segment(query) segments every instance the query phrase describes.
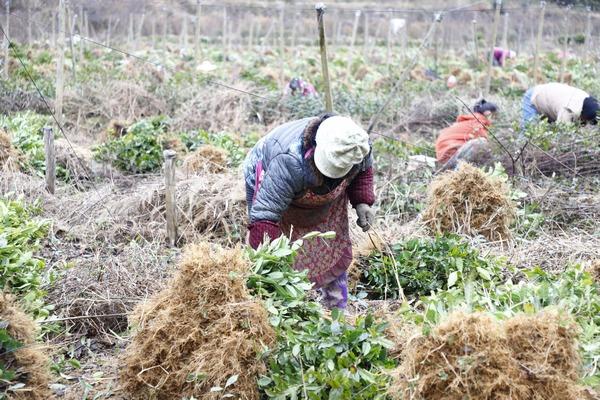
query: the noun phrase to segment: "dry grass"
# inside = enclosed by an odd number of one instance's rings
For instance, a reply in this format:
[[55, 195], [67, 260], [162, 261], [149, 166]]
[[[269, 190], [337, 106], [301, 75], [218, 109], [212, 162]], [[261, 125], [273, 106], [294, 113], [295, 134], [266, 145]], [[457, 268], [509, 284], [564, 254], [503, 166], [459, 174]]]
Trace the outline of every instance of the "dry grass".
[[592, 263], [587, 269], [587, 270], [595, 281], [599, 284], [600, 284], [600, 259], [595, 259]]
[[435, 233], [445, 233], [450, 232], [468, 235], [482, 235], [491, 241], [506, 241], [511, 239], [510, 226], [516, 215], [515, 207], [509, 196], [509, 190], [505, 183], [499, 179], [488, 176], [482, 170], [465, 163], [461, 163], [457, 171], [450, 171], [443, 174], [434, 179], [430, 186], [428, 200], [423, 216], [424, 221]]
[[14, 172], [20, 170], [19, 163], [19, 154], [12, 145], [11, 138], [4, 130], [0, 130], [0, 170], [4, 172]]
[[226, 390], [236, 398], [245, 399], [259, 399], [256, 380], [259, 374], [265, 372], [265, 367], [260, 358], [262, 346], [274, 343], [275, 335], [268, 322], [266, 310], [260, 303], [250, 297], [245, 284], [245, 277], [249, 272], [249, 267], [240, 248], [228, 250], [206, 243], [201, 243], [188, 248], [176, 274], [165, 290], [137, 308], [130, 321], [138, 327], [124, 355], [121, 376], [121, 383], [125, 391], [135, 399], [157, 398], [164, 399], [191, 396], [201, 399], [218, 399], [225, 393], [209, 392], [213, 386], [224, 387], [227, 379], [238, 374], [238, 381]]
[[[232, 244], [242, 240], [246, 223], [246, 200], [243, 179], [235, 173], [227, 172], [220, 174], [205, 174], [177, 181], [176, 201], [178, 206], [178, 220], [180, 240], [187, 241], [202, 238]], [[131, 218], [137, 225], [143, 225], [149, 235], [153, 238], [166, 236], [165, 203], [165, 191], [163, 182], [146, 186], [111, 205], [112, 209], [119, 210], [118, 214], [127, 218]]]
[[20, 308], [11, 297], [5, 294], [0, 294], [0, 319], [5, 326], [9, 335], [23, 346], [14, 352], [8, 352], [3, 348], [0, 358], [1, 368], [14, 371], [16, 375], [14, 381], [26, 384], [22, 388], [9, 391], [5, 382], [0, 382], [0, 392], [10, 393], [7, 398], [18, 400], [41, 400], [50, 398], [50, 391], [48, 386], [50, 379], [48, 358], [41, 346], [36, 344], [36, 337], [38, 328], [34, 321], [26, 314]]
[[182, 166], [183, 170], [189, 174], [196, 174], [204, 172], [215, 173], [224, 172], [227, 166], [228, 156], [227, 150], [211, 145], [203, 145], [185, 158]]
[[576, 342], [578, 331], [575, 324], [568, 318], [556, 312], [549, 311], [530, 316], [517, 316], [505, 322], [499, 322], [490, 316], [478, 313], [472, 314], [454, 313], [444, 322], [436, 327], [429, 336], [418, 336], [407, 345], [402, 364], [393, 374], [393, 383], [389, 392], [392, 398], [422, 400], [462, 400], [466, 397], [473, 400], [511, 399], [516, 400], [576, 400], [581, 398], [584, 390], [578, 385], [576, 372], [579, 367]]

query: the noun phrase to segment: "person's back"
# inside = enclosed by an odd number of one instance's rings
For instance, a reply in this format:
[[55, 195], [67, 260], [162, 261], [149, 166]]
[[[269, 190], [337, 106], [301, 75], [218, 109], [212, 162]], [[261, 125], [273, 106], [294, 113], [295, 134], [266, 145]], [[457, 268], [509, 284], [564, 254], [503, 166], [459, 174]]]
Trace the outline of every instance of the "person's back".
[[580, 89], [561, 83], [554, 82], [534, 86], [531, 98], [532, 103], [539, 113], [545, 116], [552, 122], [558, 121], [561, 122], [574, 122], [580, 118], [585, 99], [589, 97], [588, 93]]
[[476, 113], [473, 115], [459, 115], [456, 122], [449, 127], [442, 130], [436, 141], [435, 150], [436, 148], [436, 159], [441, 163], [445, 163], [466, 143], [471, 140], [479, 138], [487, 138], [487, 132], [484, 126], [491, 126], [491, 121], [482, 114]]

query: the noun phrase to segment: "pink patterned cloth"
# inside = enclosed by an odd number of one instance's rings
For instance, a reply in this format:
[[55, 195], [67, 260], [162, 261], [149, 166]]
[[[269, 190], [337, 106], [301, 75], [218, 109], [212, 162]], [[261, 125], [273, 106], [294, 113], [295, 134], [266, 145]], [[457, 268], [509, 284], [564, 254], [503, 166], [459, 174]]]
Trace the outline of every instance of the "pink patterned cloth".
[[299, 270], [309, 269], [309, 278], [319, 288], [332, 282], [347, 270], [352, 259], [352, 246], [349, 233], [348, 211], [348, 198], [347, 189], [352, 177], [346, 179], [331, 192], [323, 195], [318, 195], [309, 190], [301, 198], [294, 200], [284, 215], [280, 223], [281, 231], [295, 240], [313, 231], [325, 232], [330, 231], [335, 231], [337, 236], [333, 239], [327, 239], [317, 238], [305, 241], [296, 260], [294, 267]]
[[271, 240], [278, 238], [282, 233], [279, 224], [269, 221], [257, 221], [249, 226], [249, 235], [248, 242], [252, 248], [257, 249], [259, 245], [264, 241], [265, 235]]

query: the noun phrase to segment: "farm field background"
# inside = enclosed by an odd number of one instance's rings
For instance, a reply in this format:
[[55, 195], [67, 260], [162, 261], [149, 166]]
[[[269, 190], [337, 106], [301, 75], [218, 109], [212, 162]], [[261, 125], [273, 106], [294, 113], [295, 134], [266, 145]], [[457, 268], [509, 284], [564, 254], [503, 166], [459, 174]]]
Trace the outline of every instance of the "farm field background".
[[[271, 129], [287, 121], [320, 115], [326, 108], [315, 4], [302, 2], [106, 1], [12, 1], [7, 1], [0, 17], [4, 45], [0, 87], [0, 285], [0, 399], [297, 399], [597, 399], [600, 388], [600, 202], [599, 127], [540, 122], [519, 135], [522, 96], [534, 84], [561, 80], [599, 97], [600, 27], [595, 2], [569, 6], [508, 0], [496, 14], [492, 2], [328, 2], [324, 20], [334, 110], [367, 127], [375, 120], [371, 136], [375, 160], [376, 222], [368, 234], [352, 228], [354, 258], [350, 271], [350, 304], [345, 313], [323, 309], [305, 274], [291, 268], [301, 243], [283, 237], [252, 251], [246, 244], [247, 210], [241, 163], [254, 144]], [[500, 107], [490, 131], [491, 154], [480, 169], [465, 164], [453, 173], [442, 173], [434, 158], [437, 135], [482, 96]], [[496, 44], [517, 52], [503, 67], [488, 67], [496, 17]], [[292, 96], [284, 88], [294, 76], [314, 84], [318, 96]], [[56, 163], [54, 191], [48, 189], [47, 162], [50, 131]], [[321, 232], [303, 240], [327, 240], [331, 233]], [[172, 164], [164, 157], [170, 150], [176, 155]], [[170, 237], [168, 224], [178, 228]]]

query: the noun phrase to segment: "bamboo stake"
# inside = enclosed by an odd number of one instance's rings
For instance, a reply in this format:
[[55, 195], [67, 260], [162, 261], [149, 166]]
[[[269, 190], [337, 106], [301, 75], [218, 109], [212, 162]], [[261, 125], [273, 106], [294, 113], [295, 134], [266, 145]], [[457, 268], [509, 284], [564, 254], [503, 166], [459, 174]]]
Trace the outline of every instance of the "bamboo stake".
[[53, 131], [51, 127], [43, 127], [43, 136], [45, 155], [45, 176], [46, 188], [49, 193], [54, 194], [55, 192], [56, 170], [56, 162], [54, 142], [54, 136]]
[[107, 46], [110, 46], [111, 40], [111, 32], [113, 28], [112, 23], [113, 21], [111, 16], [109, 16], [108, 21], [107, 31], [106, 34], [106, 38], [105, 43], [106, 41]]
[[564, 16], [563, 39], [564, 37], [563, 48], [563, 56], [561, 60], [560, 73], [560, 82], [564, 84], [566, 73], [566, 67], [568, 59], [569, 45], [568, 47], [570, 30], [569, 27], [569, 20], [571, 7], [572, 6], [568, 5]]
[[496, 45], [501, 6], [502, 4], [502, 0], [495, 0], [496, 9], [495, 14], [492, 30], [492, 35], [490, 49], [490, 56], [489, 54], [487, 73], [485, 84], [485, 90], [484, 92], [487, 96], [490, 92], [492, 73], [493, 72], [494, 50]]
[[127, 42], [129, 50], [133, 50], [134, 40], [134, 20], [133, 15], [131, 12], [129, 15], [129, 24]]
[[364, 57], [366, 58], [368, 50], [369, 34], [369, 17], [367, 12], [365, 12], [364, 15], [364, 42], [363, 49]]
[[222, 43], [223, 49], [225, 49], [227, 45], [227, 6], [224, 6], [223, 11], [223, 24], [222, 33], [223, 31], [222, 38]]
[[590, 62], [591, 51], [592, 45], [591, 47], [592, 37], [592, 18], [591, 7], [587, 6], [587, 21], [586, 25], [585, 46], [585, 58], [586, 62]]
[[200, 0], [197, 0], [196, 5], [196, 18], [195, 22], [194, 41], [195, 55], [198, 60], [201, 56], [201, 47], [200, 40], [201, 26], [200, 22], [201, 18], [201, 9]]
[[164, 158], [165, 190], [165, 196], [166, 216], [168, 241], [170, 246], [176, 246], [178, 237], [177, 230], [177, 219], [176, 198], [175, 194], [176, 190], [175, 171], [175, 162], [177, 153], [172, 150], [164, 150], [163, 154]]
[[181, 48], [185, 50], [188, 46], [189, 41], [188, 38], [188, 21], [187, 14], [186, 12], [183, 16], [182, 30], [181, 35]]
[[254, 36], [255, 24], [254, 18], [251, 17], [250, 22], [248, 37], [248, 48], [251, 49], [252, 49], [254, 40]]
[[5, 29], [5, 33], [6, 37], [4, 37], [4, 64], [3, 73], [4, 79], [8, 79], [9, 75], [9, 53], [10, 49], [9, 42], [8, 38], [10, 37], [10, 0], [5, 0], [6, 20]]
[[56, 45], [56, 24], [57, 16], [55, 12], [53, 11], [50, 12], [51, 16], [51, 43], [52, 47], [55, 47]]
[[322, 68], [324, 82], [325, 94], [325, 108], [327, 112], [333, 112], [333, 106], [331, 86], [328, 67], [327, 50], [323, 17], [326, 9], [325, 3], [318, 3], [315, 7], [317, 15], [317, 20], [318, 24], [320, 48]]
[[57, 44], [58, 48], [56, 84], [55, 115], [59, 125], [58, 129], [63, 123], [63, 104], [64, 82], [64, 71], [65, 49], [65, 38], [66, 20], [65, 0], [59, 0], [58, 25], [58, 39]]
[[354, 15], [354, 20], [350, 45], [352, 51], [354, 48], [355, 44], [358, 30], [358, 26], [360, 21], [361, 11], [357, 10]]
[[32, 26], [32, 20], [31, 5], [28, 5], [27, 8], [27, 19], [28, 23], [27, 30], [27, 41], [30, 45], [33, 41]]
[[474, 57], [473, 55], [476, 69], [479, 65], [479, 50], [477, 32], [477, 20], [473, 18], [472, 22], [473, 40], [473, 45]]
[[297, 21], [300, 17], [300, 14], [296, 12], [295, 17], [292, 21], [292, 25], [291, 42], [291, 49], [294, 50], [296, 46], [296, 37], [297, 25]]
[[544, 27], [544, 22], [546, 2], [541, 0], [540, 7], [540, 11], [539, 22], [536, 41], [535, 40], [534, 61], [534, 83], [539, 83], [539, 55], [541, 43]]
[[169, 15], [167, 10], [165, 13], [163, 24], [163, 36], [162, 34], [163, 38], [162, 40], [165, 53], [168, 49], [168, 28], [169, 30], [168, 23], [168, 19]]
[[504, 17], [503, 24], [504, 22], [503, 29], [503, 34], [502, 47], [505, 51], [509, 49], [508, 42], [508, 35], [509, 17], [509, 13], [505, 11]]
[[[280, 56], [283, 58], [285, 54], [285, 6], [284, 2], [281, 6], [279, 18], [280, 32]], [[282, 61], [282, 65], [284, 64]]]
[[73, 43], [74, 31], [76, 23], [77, 16], [70, 8], [68, 13], [73, 14], [72, 18], [68, 18], [70, 39], [69, 42], [71, 58], [72, 70], [72, 78], [74, 82], [76, 79], [76, 58]]
[[133, 31], [135, 32], [135, 48], [138, 49], [140, 48], [140, 44], [143, 43], [143, 30], [145, 22], [146, 16], [146, 11], [145, 8], [142, 12], [140, 20], [138, 24], [138, 28], [137, 31]]
[[387, 22], [388, 22], [388, 26], [387, 39], [386, 38], [387, 43], [386, 62], [389, 66], [391, 60], [392, 46], [392, 30], [391, 17], [390, 17]]

